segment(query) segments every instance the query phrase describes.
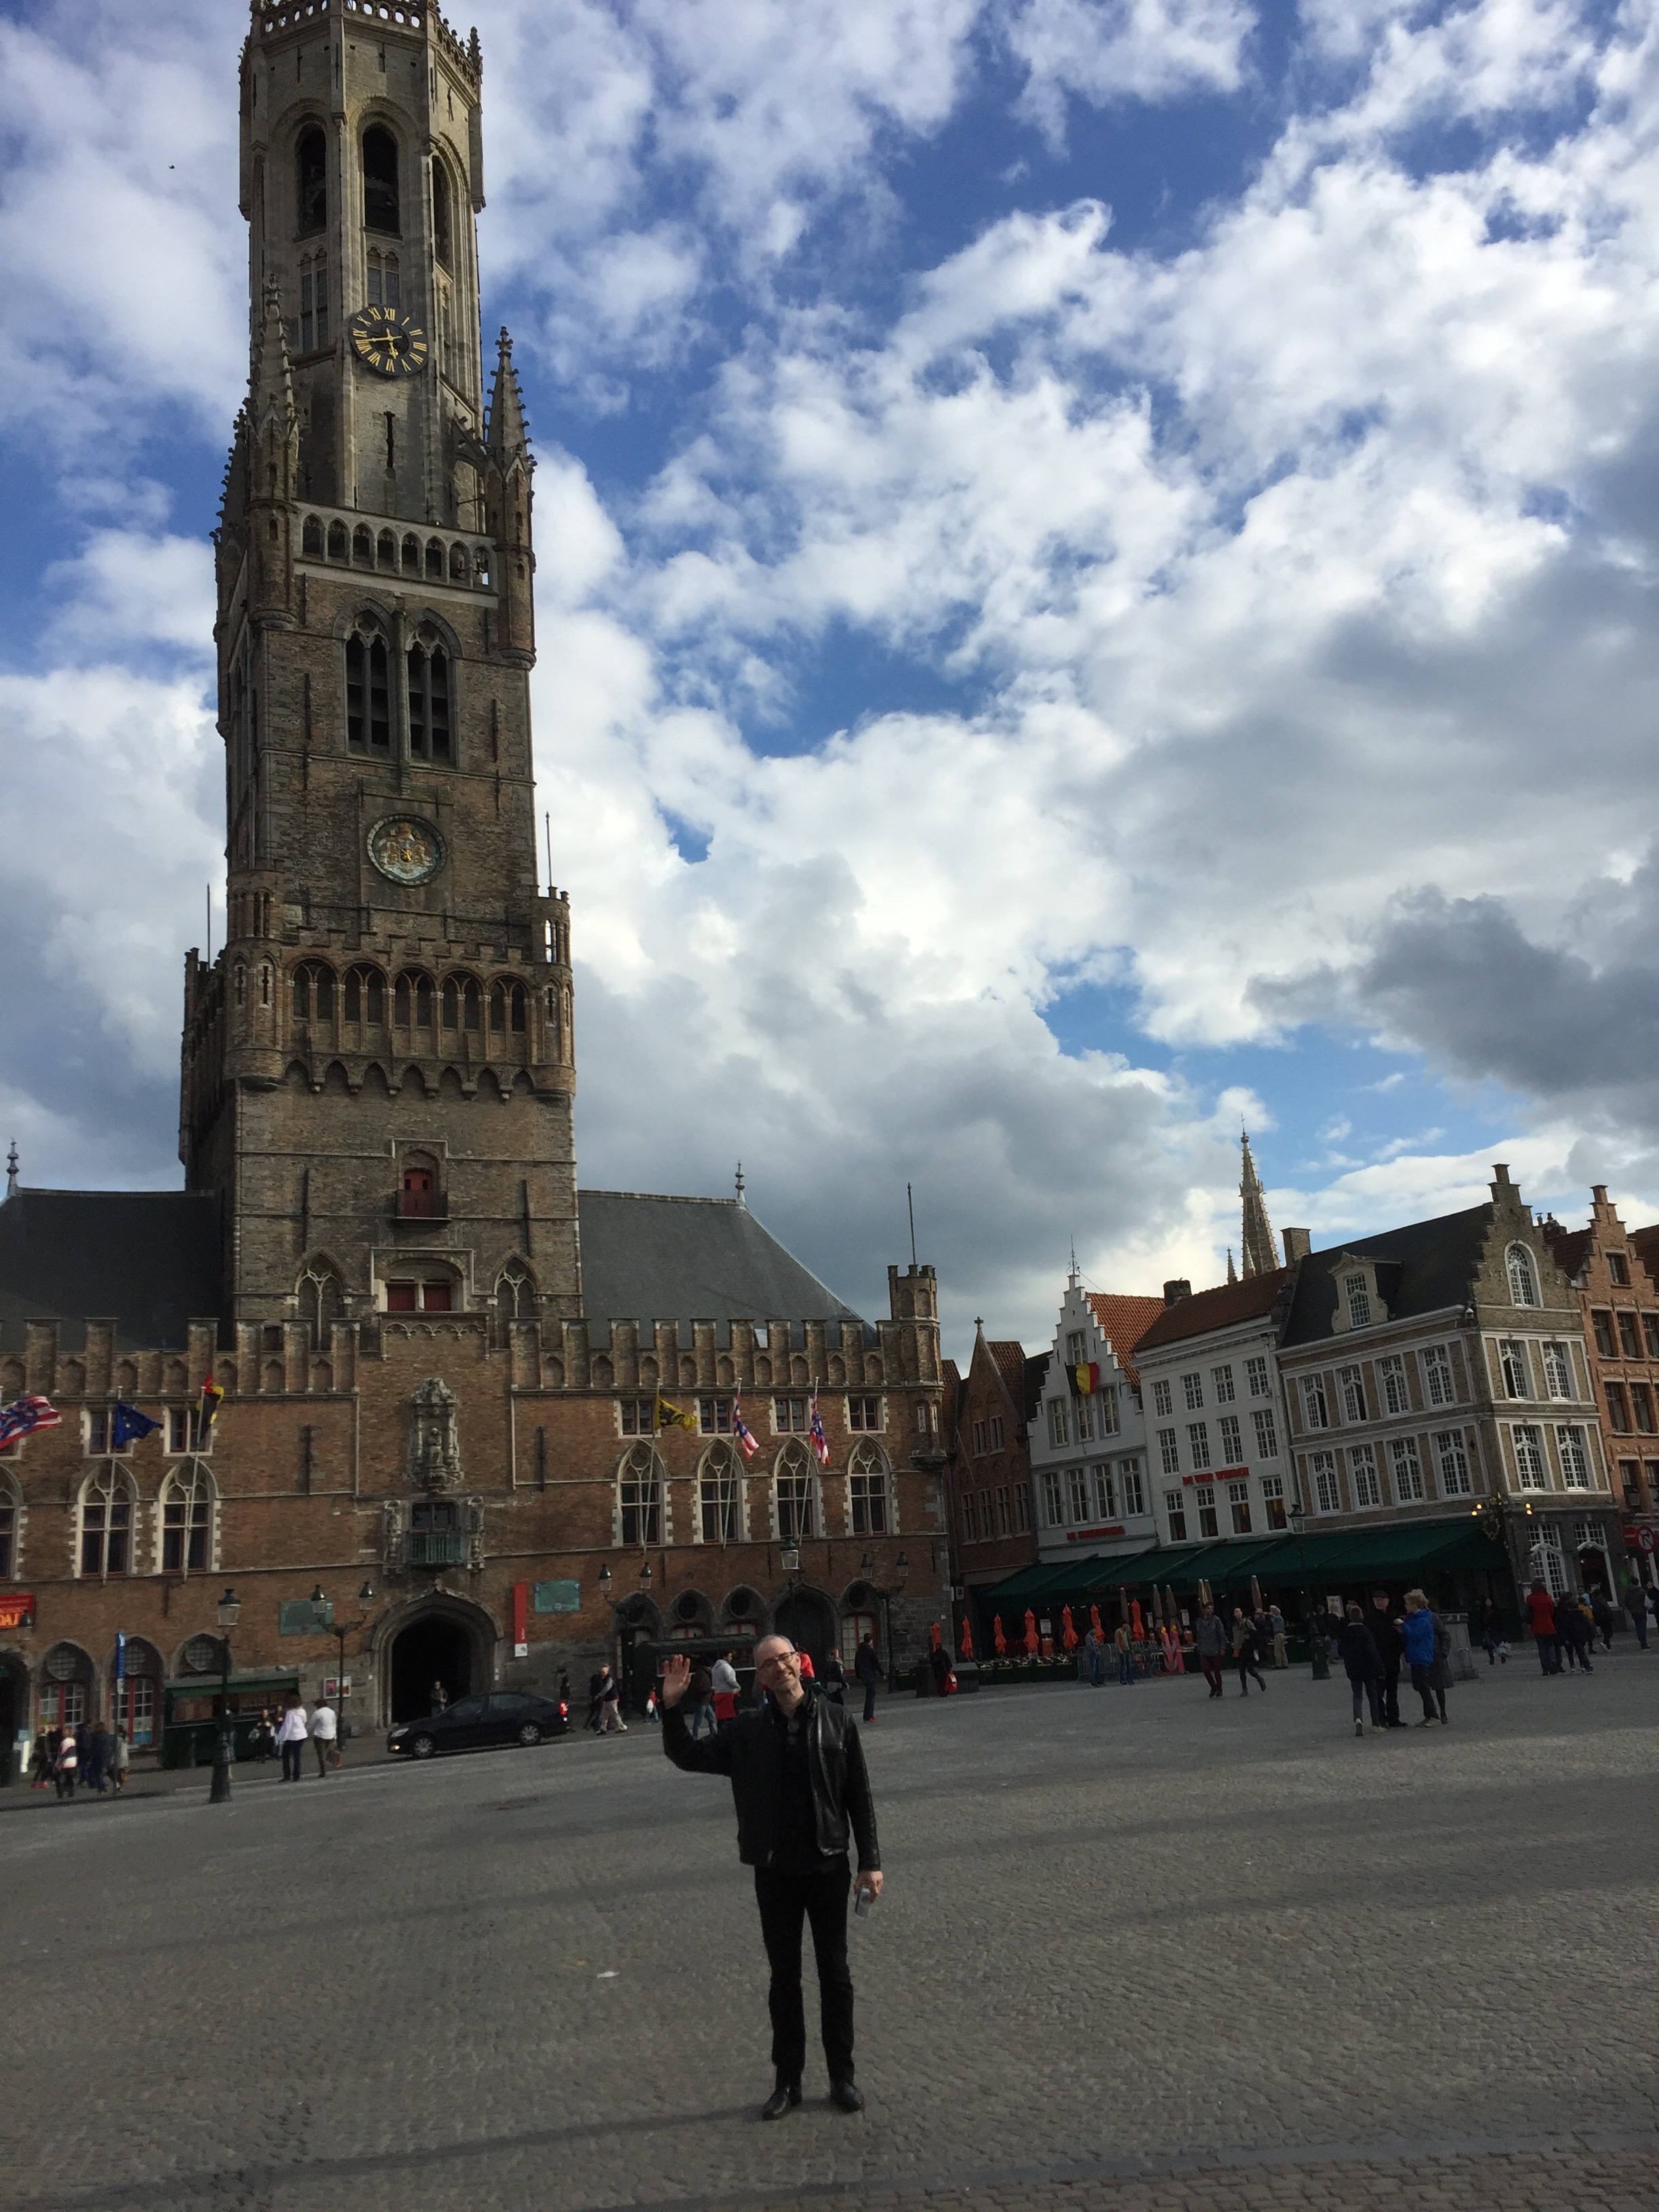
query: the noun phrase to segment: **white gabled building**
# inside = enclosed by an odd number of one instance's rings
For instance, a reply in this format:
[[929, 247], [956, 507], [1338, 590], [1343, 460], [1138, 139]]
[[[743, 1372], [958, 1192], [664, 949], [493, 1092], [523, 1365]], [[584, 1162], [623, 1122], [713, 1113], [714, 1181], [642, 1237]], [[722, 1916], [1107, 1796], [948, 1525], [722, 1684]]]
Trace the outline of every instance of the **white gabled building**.
[[1159, 1541], [1174, 1546], [1231, 1538], [1258, 1538], [1286, 1532], [1296, 1497], [1277, 1351], [1296, 1280], [1295, 1267], [1286, 1266], [1192, 1295], [1184, 1282], [1165, 1285], [1165, 1305], [1141, 1337], [1136, 1353], [1145, 1400], [1146, 1445]]
[[[1140, 1551], [1158, 1540], [1139, 1377], [1131, 1356], [1140, 1336], [1165, 1310], [1160, 1298], [1089, 1292], [1073, 1274], [1063, 1302], [1040, 1402], [1028, 1431], [1038, 1561], [1044, 1565], [1093, 1555], [1106, 1557]], [[1087, 1393], [1076, 1387], [1078, 1368], [1094, 1370]]]

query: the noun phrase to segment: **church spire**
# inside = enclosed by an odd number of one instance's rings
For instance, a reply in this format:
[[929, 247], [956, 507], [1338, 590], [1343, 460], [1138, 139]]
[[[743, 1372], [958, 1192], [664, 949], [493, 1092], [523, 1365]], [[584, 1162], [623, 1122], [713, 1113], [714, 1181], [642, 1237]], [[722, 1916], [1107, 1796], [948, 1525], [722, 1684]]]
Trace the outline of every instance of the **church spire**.
[[1226, 1262], [1226, 1283], [1231, 1285], [1237, 1283], [1239, 1279], [1235, 1264], [1232, 1247], [1229, 1246], [1227, 1249]]
[[1241, 1184], [1242, 1215], [1241, 1250], [1243, 1276], [1273, 1273], [1278, 1265], [1273, 1233], [1260, 1181], [1251, 1152], [1247, 1132], [1241, 1131], [1242, 1174]]
[[488, 449], [504, 471], [515, 458], [532, 467], [520, 392], [512, 357], [512, 340], [505, 326], [499, 332], [497, 364], [491, 391], [487, 436]]

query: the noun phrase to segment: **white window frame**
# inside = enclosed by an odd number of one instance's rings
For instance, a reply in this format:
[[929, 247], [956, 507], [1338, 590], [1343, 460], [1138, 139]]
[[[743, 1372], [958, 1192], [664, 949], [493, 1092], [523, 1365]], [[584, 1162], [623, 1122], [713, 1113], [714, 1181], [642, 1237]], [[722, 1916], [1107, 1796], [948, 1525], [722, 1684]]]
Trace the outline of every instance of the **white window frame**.
[[1303, 1405], [1304, 1427], [1311, 1431], [1328, 1430], [1331, 1425], [1328, 1406], [1322, 1373], [1302, 1376], [1300, 1384]]
[[1437, 1408], [1456, 1403], [1455, 1372], [1452, 1364], [1449, 1347], [1443, 1345], [1435, 1345], [1421, 1348], [1419, 1354], [1424, 1377], [1425, 1400], [1430, 1407]]
[[1090, 1516], [1089, 1486], [1085, 1468], [1079, 1464], [1066, 1468], [1067, 1516], [1069, 1525], [1084, 1526]]
[[1146, 1511], [1144, 1486], [1139, 1457], [1131, 1457], [1118, 1462], [1118, 1478], [1122, 1490], [1125, 1517], [1143, 1516]]
[[1249, 1484], [1247, 1480], [1229, 1482], [1226, 1486], [1231, 1525], [1231, 1534], [1236, 1536], [1249, 1535], [1253, 1530]]
[[1341, 1511], [1341, 1495], [1334, 1451], [1321, 1450], [1309, 1453], [1307, 1462], [1310, 1492], [1314, 1498], [1316, 1512], [1320, 1515], [1331, 1515]]
[[1180, 1468], [1177, 1433], [1174, 1428], [1166, 1428], [1158, 1431], [1161, 1473], [1166, 1476], [1178, 1474]]
[[1367, 1407], [1362, 1369], [1357, 1362], [1338, 1368], [1335, 1377], [1341, 1396], [1345, 1420], [1357, 1425], [1364, 1423], [1370, 1417]]
[[1045, 1525], [1051, 1528], [1065, 1527], [1064, 1509], [1059, 1469], [1046, 1468], [1042, 1471], [1042, 1475]]
[[1054, 1448], [1065, 1448], [1070, 1441], [1066, 1401], [1062, 1398], [1052, 1397], [1048, 1401], [1048, 1442]]
[[[212, 1474], [198, 1455], [173, 1466], [163, 1481], [159, 1495], [155, 1528], [155, 1572], [186, 1578], [191, 1573], [215, 1575], [219, 1568], [219, 1492]], [[205, 1555], [203, 1565], [193, 1569], [189, 1565], [190, 1536], [198, 1504], [204, 1505]], [[169, 1533], [168, 1512], [177, 1508], [183, 1516], [174, 1526], [182, 1534], [179, 1564], [173, 1567], [167, 1565], [167, 1539]]]
[[1374, 1363], [1382, 1413], [1391, 1416], [1408, 1414], [1411, 1410], [1407, 1372], [1403, 1357], [1398, 1354], [1379, 1355]]
[[1252, 1418], [1255, 1432], [1257, 1458], [1267, 1460], [1278, 1459], [1279, 1451], [1274, 1410], [1270, 1407], [1253, 1409]]
[[1113, 1475], [1109, 1468], [1103, 1464], [1096, 1466], [1091, 1469], [1097, 1517], [1105, 1522], [1115, 1522], [1117, 1518], [1116, 1491]]
[[[847, 1494], [848, 1534], [856, 1536], [892, 1534], [897, 1532], [897, 1513], [890, 1468], [886, 1453], [866, 1435], [854, 1448], [848, 1464]], [[875, 1527], [872, 1506], [879, 1515], [883, 1525]], [[860, 1508], [865, 1525], [860, 1527]]]
[[1264, 1522], [1267, 1531], [1273, 1533], [1286, 1530], [1288, 1525], [1288, 1517], [1285, 1504], [1283, 1479], [1276, 1474], [1259, 1477], [1264, 1508]]
[[1540, 1349], [1547, 1396], [1557, 1402], [1575, 1401], [1577, 1395], [1570, 1351], [1565, 1343], [1557, 1339], [1541, 1343]]
[[1415, 1437], [1391, 1438], [1389, 1443], [1389, 1476], [1395, 1503], [1401, 1504], [1425, 1502], [1431, 1494]]
[[1348, 1466], [1351, 1492], [1356, 1510], [1379, 1508], [1383, 1503], [1381, 1476], [1376, 1464], [1375, 1449], [1371, 1445], [1363, 1443], [1351, 1446], [1348, 1450]]
[[1505, 1252], [1505, 1270], [1511, 1304], [1519, 1309], [1536, 1310], [1541, 1304], [1535, 1257], [1524, 1243], [1516, 1242], [1510, 1244]]
[[[702, 1456], [698, 1466], [696, 1508], [694, 1521], [694, 1541], [716, 1546], [747, 1540], [746, 1488], [741, 1463], [733, 1445], [723, 1438], [713, 1442]], [[707, 1523], [712, 1514], [716, 1524], [711, 1534]]]
[[[1180, 1488], [1167, 1489], [1164, 1494], [1165, 1519], [1170, 1541], [1173, 1544], [1187, 1541], [1185, 1494]], [[1178, 1520], [1181, 1525], [1178, 1530], [1175, 1525]]]
[[1345, 1276], [1343, 1288], [1350, 1328], [1357, 1329], [1370, 1327], [1371, 1321], [1371, 1307], [1369, 1279], [1364, 1273]]
[[1171, 1385], [1167, 1379], [1155, 1379], [1152, 1385], [1153, 1409], [1156, 1417], [1168, 1418], [1173, 1413]]
[[[816, 1540], [823, 1526], [822, 1496], [816, 1461], [799, 1440], [793, 1437], [781, 1449], [775, 1462], [771, 1486], [771, 1508], [775, 1538], [780, 1544]], [[783, 1485], [790, 1485], [787, 1500]]]
[[1526, 1339], [1503, 1338], [1498, 1340], [1499, 1372], [1505, 1397], [1515, 1401], [1531, 1401], [1535, 1395], [1532, 1387], [1533, 1381]]
[[1268, 1360], [1265, 1355], [1248, 1357], [1245, 1361], [1247, 1384], [1249, 1395], [1253, 1397], [1271, 1397], [1271, 1385]]
[[1184, 1372], [1181, 1376], [1186, 1410], [1192, 1412], [1203, 1411], [1205, 1404], [1203, 1381], [1200, 1370]]
[[1199, 1421], [1188, 1424], [1188, 1450], [1195, 1470], [1208, 1470], [1212, 1464], [1209, 1443], [1207, 1421]]
[[1213, 1367], [1211, 1371], [1212, 1389], [1217, 1404], [1232, 1403], [1237, 1401], [1231, 1363], [1225, 1363]]
[[1560, 1424], [1556, 1426], [1557, 1451], [1565, 1489], [1586, 1492], [1595, 1488], [1594, 1471], [1583, 1425], [1577, 1424]]
[[[665, 1463], [651, 1442], [639, 1439], [624, 1453], [618, 1465], [614, 1486], [615, 1542], [620, 1547], [641, 1549], [659, 1546], [667, 1540], [667, 1470]], [[635, 1516], [631, 1534], [628, 1533], [630, 1515]]]
[[1102, 1439], [1119, 1433], [1121, 1425], [1118, 1387], [1108, 1384], [1103, 1385], [1096, 1395], [1098, 1434]]
[[1431, 1438], [1441, 1494], [1446, 1498], [1474, 1495], [1473, 1468], [1462, 1428], [1436, 1431]]
[[1239, 1418], [1236, 1415], [1221, 1415], [1218, 1421], [1222, 1463], [1225, 1465], [1237, 1465], [1243, 1462], [1243, 1451]]
[[1552, 1488], [1540, 1425], [1532, 1423], [1511, 1424], [1511, 1438], [1519, 1490], [1547, 1492]]

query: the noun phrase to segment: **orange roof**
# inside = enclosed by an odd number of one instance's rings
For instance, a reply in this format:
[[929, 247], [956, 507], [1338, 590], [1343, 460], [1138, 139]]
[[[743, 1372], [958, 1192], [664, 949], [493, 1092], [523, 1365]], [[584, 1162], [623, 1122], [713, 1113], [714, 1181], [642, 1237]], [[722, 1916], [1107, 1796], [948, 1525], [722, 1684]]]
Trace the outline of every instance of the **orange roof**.
[[1165, 1310], [1162, 1298], [1156, 1297], [1089, 1292], [1088, 1302], [1120, 1364], [1137, 1394], [1140, 1389], [1139, 1374], [1128, 1358], [1154, 1321]]
[[987, 1340], [987, 1350], [1002, 1377], [1014, 1404], [1020, 1407], [1024, 1395], [1024, 1377], [1026, 1356], [1020, 1343], [1012, 1340]]
[[1288, 1291], [1296, 1279], [1294, 1267], [1284, 1267], [1270, 1273], [1246, 1276], [1239, 1281], [1190, 1295], [1165, 1308], [1159, 1300], [1158, 1317], [1144, 1332], [1138, 1348], [1150, 1349], [1268, 1314], [1281, 1296]]

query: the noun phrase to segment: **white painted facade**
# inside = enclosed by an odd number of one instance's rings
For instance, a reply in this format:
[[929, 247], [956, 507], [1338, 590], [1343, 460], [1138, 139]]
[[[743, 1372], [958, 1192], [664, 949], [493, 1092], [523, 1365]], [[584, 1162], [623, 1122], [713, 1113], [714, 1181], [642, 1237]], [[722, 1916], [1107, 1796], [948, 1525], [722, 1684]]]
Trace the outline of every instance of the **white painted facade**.
[[[1127, 1358], [1131, 1346], [1114, 1346], [1081, 1286], [1074, 1282], [1068, 1288], [1059, 1315], [1051, 1359], [1037, 1415], [1028, 1431], [1038, 1560], [1047, 1565], [1075, 1557], [1125, 1555], [1146, 1548], [1158, 1539], [1141, 1400]], [[1098, 1366], [1101, 1388], [1092, 1397], [1079, 1397], [1070, 1387], [1068, 1370], [1085, 1362]]]
[[1160, 1541], [1172, 1544], [1268, 1536], [1288, 1530], [1290, 1508], [1296, 1503], [1273, 1316], [1267, 1312], [1147, 1348], [1139, 1355], [1150, 1480]]

